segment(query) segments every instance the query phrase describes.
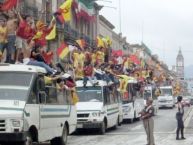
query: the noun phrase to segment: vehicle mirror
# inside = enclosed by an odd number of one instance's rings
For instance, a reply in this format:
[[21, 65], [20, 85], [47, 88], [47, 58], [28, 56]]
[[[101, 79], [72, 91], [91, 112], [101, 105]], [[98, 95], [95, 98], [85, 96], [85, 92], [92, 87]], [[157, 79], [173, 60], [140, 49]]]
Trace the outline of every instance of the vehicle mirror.
[[45, 104], [46, 102], [46, 93], [44, 92], [39, 92], [39, 101], [41, 104]]

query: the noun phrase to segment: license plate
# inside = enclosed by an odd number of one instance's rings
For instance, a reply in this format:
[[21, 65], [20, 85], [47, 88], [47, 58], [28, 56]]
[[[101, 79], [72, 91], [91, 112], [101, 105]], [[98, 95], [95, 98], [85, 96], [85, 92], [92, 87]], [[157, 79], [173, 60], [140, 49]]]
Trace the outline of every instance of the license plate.
[[77, 128], [83, 128], [83, 124], [77, 124]]

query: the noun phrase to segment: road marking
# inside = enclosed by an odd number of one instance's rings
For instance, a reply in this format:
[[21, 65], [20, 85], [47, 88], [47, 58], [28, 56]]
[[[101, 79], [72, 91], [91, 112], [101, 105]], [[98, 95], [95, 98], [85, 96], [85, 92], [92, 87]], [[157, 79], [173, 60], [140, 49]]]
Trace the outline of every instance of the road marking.
[[140, 129], [144, 126], [142, 124], [140, 125], [138, 125], [128, 130], [130, 130], [131, 131]]

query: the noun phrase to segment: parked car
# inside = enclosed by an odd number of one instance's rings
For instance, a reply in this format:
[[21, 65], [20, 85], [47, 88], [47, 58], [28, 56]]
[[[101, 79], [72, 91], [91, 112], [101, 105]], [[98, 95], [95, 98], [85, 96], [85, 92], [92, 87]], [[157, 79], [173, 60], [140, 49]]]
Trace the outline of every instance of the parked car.
[[190, 107], [191, 105], [189, 97], [183, 97], [182, 104], [185, 106]]
[[193, 96], [191, 96], [189, 97], [190, 101], [190, 104], [193, 105]]

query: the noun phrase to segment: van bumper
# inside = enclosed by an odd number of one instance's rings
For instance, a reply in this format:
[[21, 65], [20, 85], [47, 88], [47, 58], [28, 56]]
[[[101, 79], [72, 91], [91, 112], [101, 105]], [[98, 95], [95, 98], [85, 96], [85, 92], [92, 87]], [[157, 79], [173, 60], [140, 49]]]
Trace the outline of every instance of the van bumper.
[[97, 129], [102, 127], [102, 122], [85, 122], [83, 123], [78, 123], [77, 125], [77, 129]]
[[159, 109], [161, 107], [173, 107], [175, 105], [172, 103], [168, 103], [164, 104], [158, 104]]
[[21, 142], [25, 141], [27, 136], [27, 132], [20, 132], [16, 133], [0, 133], [0, 143], [5, 142]]

